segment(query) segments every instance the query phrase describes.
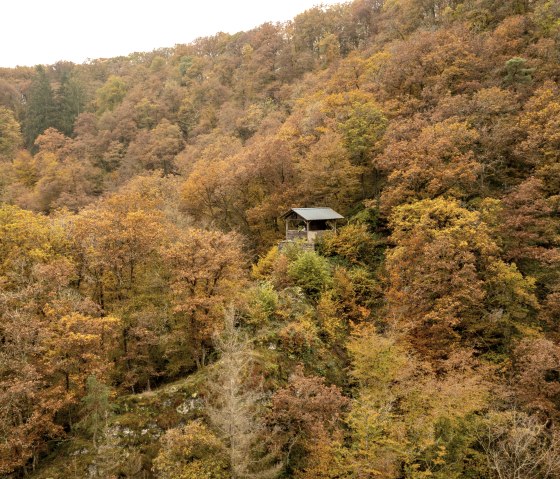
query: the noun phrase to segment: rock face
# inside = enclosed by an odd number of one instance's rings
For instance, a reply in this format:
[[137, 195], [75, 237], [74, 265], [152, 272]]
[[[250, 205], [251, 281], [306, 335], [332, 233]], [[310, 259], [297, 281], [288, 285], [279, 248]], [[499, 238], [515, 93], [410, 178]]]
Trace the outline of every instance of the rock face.
[[197, 392], [197, 374], [187, 379], [165, 386], [158, 390], [124, 397], [115, 406], [115, 415], [111, 417], [103, 434], [96, 445], [86, 439], [71, 441], [64, 451], [60, 451], [56, 460], [43, 469], [38, 470], [31, 478], [35, 479], [63, 479], [86, 478], [96, 479], [116, 477], [151, 479], [153, 475], [152, 468], [152, 461], [159, 451], [159, 439], [167, 429], [179, 426], [201, 415], [203, 403]]
[[182, 403], [176, 408], [177, 413], [181, 414], [181, 415], [185, 416], [198, 410], [201, 410], [203, 405], [201, 399], [194, 397], [186, 400]]

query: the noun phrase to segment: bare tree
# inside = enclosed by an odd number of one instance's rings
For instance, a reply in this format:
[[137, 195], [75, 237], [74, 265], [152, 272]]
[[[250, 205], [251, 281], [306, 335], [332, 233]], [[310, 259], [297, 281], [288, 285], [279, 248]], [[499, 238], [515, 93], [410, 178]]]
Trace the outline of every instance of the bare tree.
[[560, 437], [556, 431], [551, 431], [536, 417], [514, 410], [510, 411], [492, 413], [485, 419], [484, 424], [479, 431], [478, 439], [486, 454], [488, 465], [498, 479], [551, 479], [560, 477]]
[[267, 450], [265, 438], [265, 430], [262, 412], [262, 395], [260, 383], [254, 376], [255, 354], [251, 344], [246, 335], [236, 327], [235, 312], [231, 308], [226, 314], [224, 331], [215, 337], [215, 345], [220, 355], [220, 359], [215, 366], [210, 378], [207, 411], [211, 423], [224, 441], [228, 450], [231, 467], [231, 479], [267, 479], [276, 477], [282, 468], [275, 459], [274, 454]]

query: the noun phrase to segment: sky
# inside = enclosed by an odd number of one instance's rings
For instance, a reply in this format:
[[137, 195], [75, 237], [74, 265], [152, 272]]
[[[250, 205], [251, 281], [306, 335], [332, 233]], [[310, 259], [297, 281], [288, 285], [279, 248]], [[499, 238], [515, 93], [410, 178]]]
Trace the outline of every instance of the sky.
[[31, 66], [38, 64], [53, 64], [60, 60], [82, 63], [88, 59], [112, 57], [137, 52], [145, 52], [189, 42], [200, 36], [212, 35], [220, 31], [231, 33], [250, 29], [268, 21], [285, 21], [319, 3], [326, 5], [342, 2], [340, 0], [150, 0], [1, 0], [0, 14], [2, 18], [0, 29], [0, 67]]

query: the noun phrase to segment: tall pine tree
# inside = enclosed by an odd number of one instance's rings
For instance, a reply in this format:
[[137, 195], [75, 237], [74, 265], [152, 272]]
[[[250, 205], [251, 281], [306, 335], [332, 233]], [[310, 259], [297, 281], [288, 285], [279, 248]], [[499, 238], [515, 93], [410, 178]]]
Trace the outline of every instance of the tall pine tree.
[[27, 99], [27, 109], [23, 126], [24, 137], [27, 146], [31, 147], [37, 137], [50, 127], [56, 127], [56, 104], [52, 88], [44, 67], [41, 65], [36, 66], [36, 75], [31, 85]]
[[64, 73], [62, 77], [60, 88], [58, 89], [57, 114], [57, 119], [58, 129], [67, 136], [71, 136], [73, 132], [74, 123], [78, 115], [83, 111], [86, 101], [86, 95], [83, 85], [71, 74]]

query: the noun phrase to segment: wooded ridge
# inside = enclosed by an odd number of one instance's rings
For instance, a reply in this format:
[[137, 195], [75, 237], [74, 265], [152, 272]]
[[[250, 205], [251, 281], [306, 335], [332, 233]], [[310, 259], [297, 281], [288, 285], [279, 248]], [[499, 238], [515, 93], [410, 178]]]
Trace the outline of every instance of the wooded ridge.
[[[251, 31], [201, 38], [190, 44], [122, 57], [0, 70], [0, 477], [45, 479], [106, 478], [490, 479], [560, 478], [560, 4], [553, 0], [356, 0], [345, 4], [309, 9], [285, 24], [263, 24]], [[285, 242], [284, 214], [294, 207], [329, 207], [345, 217], [335, 231], [319, 235], [313, 248]]]

